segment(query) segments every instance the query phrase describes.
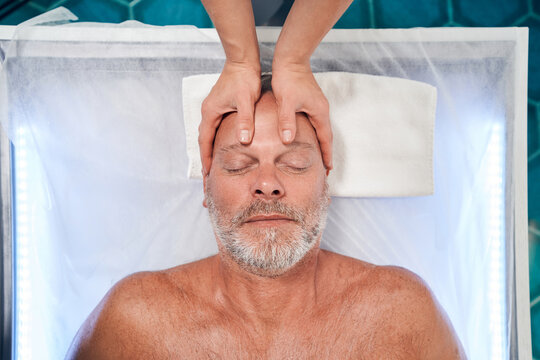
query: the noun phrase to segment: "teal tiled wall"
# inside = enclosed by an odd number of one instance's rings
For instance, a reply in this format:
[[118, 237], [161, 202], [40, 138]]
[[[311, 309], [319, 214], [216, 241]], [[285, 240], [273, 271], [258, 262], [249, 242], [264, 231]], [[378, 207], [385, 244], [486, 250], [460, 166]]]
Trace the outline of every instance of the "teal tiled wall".
[[[23, 5], [8, 15], [0, 19], [0, 24], [15, 25], [27, 19], [59, 6], [64, 6], [78, 16], [80, 21], [105, 22], [121, 22], [127, 20], [137, 20], [148, 24], [157, 25], [194, 25], [198, 27], [213, 27], [212, 23], [205, 11], [200, 0], [56, 0], [40, 0], [22, 1]], [[7, 0], [0, 0], [0, 9], [3, 3], [7, 3]]]
[[[531, 314], [533, 345], [533, 356], [540, 358], [540, 0], [355, 0], [335, 26], [339, 28], [391, 28], [457, 26], [525, 26], [529, 27], [528, 139], [528, 192], [531, 305]], [[19, 0], [16, 9], [0, 19], [0, 24], [14, 25], [58, 6], [65, 6], [78, 16], [81, 21], [118, 22], [133, 19], [149, 24], [164, 25], [191, 24], [200, 27], [212, 27], [212, 23], [199, 0], [39, 0], [25, 1]], [[7, 0], [0, 0], [0, 15], [6, 8]], [[259, 0], [253, 0], [256, 7]]]

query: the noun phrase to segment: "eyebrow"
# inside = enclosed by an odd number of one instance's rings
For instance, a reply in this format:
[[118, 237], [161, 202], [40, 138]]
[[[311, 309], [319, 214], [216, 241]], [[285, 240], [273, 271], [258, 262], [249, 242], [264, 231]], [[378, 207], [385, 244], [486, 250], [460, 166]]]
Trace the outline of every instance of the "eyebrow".
[[[293, 141], [292, 143], [284, 145], [290, 150], [292, 150], [300, 148], [303, 149], [315, 150], [314, 144], [298, 141]], [[235, 151], [246, 148], [246, 145], [240, 143], [236, 143], [234, 144], [222, 147], [217, 151], [222, 152], [228, 152]]]

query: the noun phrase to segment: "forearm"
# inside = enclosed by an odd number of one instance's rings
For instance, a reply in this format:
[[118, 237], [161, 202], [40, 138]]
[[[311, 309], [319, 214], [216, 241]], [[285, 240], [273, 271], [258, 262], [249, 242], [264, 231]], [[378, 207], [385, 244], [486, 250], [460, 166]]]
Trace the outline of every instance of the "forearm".
[[284, 65], [299, 65], [304, 66], [309, 65], [309, 60], [312, 54], [327, 33], [338, 20], [352, 2], [352, 0], [296, 0], [293, 5], [288, 16], [281, 32], [275, 48], [273, 64], [274, 68]]
[[248, 64], [257, 68], [260, 68], [259, 50], [255, 27], [252, 5], [250, 0], [201, 0], [204, 6], [215, 26], [220, 38], [228, 61], [237, 63]]

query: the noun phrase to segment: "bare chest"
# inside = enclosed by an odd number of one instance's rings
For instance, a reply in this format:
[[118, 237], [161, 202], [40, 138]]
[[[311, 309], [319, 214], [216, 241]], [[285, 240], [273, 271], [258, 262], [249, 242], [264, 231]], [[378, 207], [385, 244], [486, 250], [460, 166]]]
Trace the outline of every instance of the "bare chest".
[[165, 351], [171, 358], [196, 359], [313, 359], [358, 358], [356, 340], [349, 334], [342, 332], [324, 332], [324, 331], [300, 333], [290, 330], [283, 330], [278, 333], [262, 335], [246, 329], [214, 327], [210, 327], [186, 334], [188, 338], [182, 337], [178, 338], [177, 334], [170, 334], [160, 339], [161, 346], [155, 347]]
[[193, 323], [176, 324], [163, 329], [157, 334], [153, 348], [157, 351], [156, 358], [183, 359], [353, 359], [412, 359], [416, 358], [412, 352], [407, 339], [394, 337], [391, 333], [392, 326], [375, 322], [366, 315], [345, 313], [338, 316], [334, 315], [317, 318], [286, 322], [271, 331], [263, 331], [256, 329], [240, 320], [224, 316], [219, 319], [207, 319], [203, 322], [193, 318]]

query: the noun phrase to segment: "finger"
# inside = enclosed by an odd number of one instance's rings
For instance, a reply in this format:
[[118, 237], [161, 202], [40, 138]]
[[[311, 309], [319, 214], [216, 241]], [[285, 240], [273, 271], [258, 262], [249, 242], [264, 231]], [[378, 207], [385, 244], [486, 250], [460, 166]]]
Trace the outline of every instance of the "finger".
[[311, 115], [307, 114], [309, 119], [316, 131], [317, 137], [319, 141], [320, 146], [324, 165], [330, 171], [333, 167], [333, 135], [329, 118], [327, 115]]
[[286, 103], [278, 104], [279, 123], [278, 127], [283, 144], [289, 144], [294, 140], [296, 132], [296, 112], [294, 107]]
[[320, 144], [322, 155], [324, 165], [328, 171], [333, 169], [333, 158], [332, 141], [321, 141], [320, 139]]
[[202, 167], [202, 173], [203, 177], [207, 175], [211, 166], [212, 162], [213, 146], [212, 142], [207, 140], [210, 137], [204, 136], [199, 135], [199, 141], [200, 155]]
[[242, 144], [248, 144], [251, 142], [253, 134], [254, 122], [253, 118], [254, 116], [254, 99], [250, 97], [242, 98], [242, 100], [237, 101], [237, 116], [236, 120], [237, 138]]
[[204, 107], [202, 109], [202, 119], [199, 128], [199, 135], [198, 139], [203, 175], [207, 175], [211, 167], [213, 151], [213, 144], [217, 127], [218, 127], [221, 121], [222, 115], [216, 112], [213, 112]]

